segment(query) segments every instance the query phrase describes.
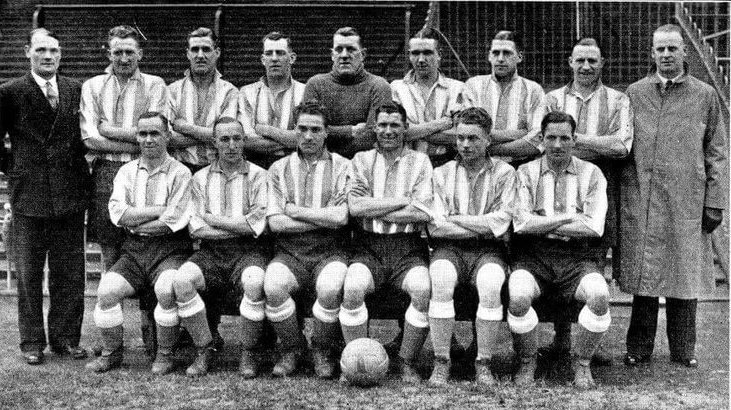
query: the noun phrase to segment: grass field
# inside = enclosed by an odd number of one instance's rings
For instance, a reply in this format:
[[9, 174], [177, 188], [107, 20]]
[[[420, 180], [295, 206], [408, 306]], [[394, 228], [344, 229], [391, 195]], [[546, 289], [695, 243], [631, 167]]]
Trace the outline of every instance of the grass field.
[[[265, 408], [299, 409], [330, 408], [444, 409], [495, 408], [606, 409], [669, 409], [674, 408], [729, 409], [729, 307], [727, 302], [701, 303], [698, 310], [698, 333], [697, 356], [701, 365], [696, 369], [688, 369], [669, 362], [664, 323], [664, 311], [661, 312], [655, 356], [652, 364], [629, 368], [621, 364], [629, 309], [625, 306], [612, 307], [613, 322], [605, 340], [615, 359], [615, 366], [594, 368], [594, 375], [599, 387], [581, 392], [566, 384], [567, 374], [558, 374], [539, 381], [532, 390], [517, 390], [509, 381], [511, 345], [508, 331], [504, 328], [499, 338], [503, 347], [499, 354], [496, 367], [501, 378], [500, 387], [493, 391], [479, 391], [464, 377], [448, 388], [430, 388], [425, 384], [410, 386], [390, 378], [381, 387], [366, 389], [344, 386], [335, 381], [318, 381], [307, 370], [292, 378], [281, 380], [265, 376], [249, 382], [239, 379], [236, 372], [239, 347], [236, 341], [236, 317], [225, 317], [220, 329], [227, 343], [211, 374], [199, 380], [186, 379], [182, 370], [187, 360], [192, 360], [191, 351], [180, 351], [181, 369], [174, 375], [158, 378], [149, 374], [149, 365], [141, 345], [136, 304], [133, 300], [125, 304], [126, 335], [125, 344], [127, 349], [123, 368], [103, 375], [90, 374], [83, 369], [85, 361], [76, 361], [47, 354], [45, 365], [32, 367], [22, 361], [18, 348], [16, 298], [0, 297], [0, 341], [0, 408], [47, 409], [70, 408], [156, 408], [172, 409]], [[87, 297], [82, 344], [89, 347], [96, 339], [91, 318], [94, 300]], [[395, 322], [376, 321], [371, 329], [381, 341], [387, 341], [396, 331]], [[460, 323], [458, 339], [467, 345], [471, 336], [467, 325]], [[546, 343], [552, 335], [547, 326], [541, 325], [541, 337]], [[429, 359], [428, 346], [422, 356]]]

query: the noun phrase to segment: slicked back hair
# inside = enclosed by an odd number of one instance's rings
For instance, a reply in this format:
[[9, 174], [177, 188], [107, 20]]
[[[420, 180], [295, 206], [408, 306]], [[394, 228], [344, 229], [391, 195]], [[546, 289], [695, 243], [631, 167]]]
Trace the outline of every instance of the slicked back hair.
[[27, 41], [26, 45], [30, 45], [32, 41], [33, 36], [38, 34], [42, 34], [55, 39], [60, 42], [60, 41], [56, 34], [52, 31], [42, 27], [40, 28], [32, 29], [28, 34], [26, 41]]
[[298, 106], [295, 107], [294, 114], [294, 120], [297, 124], [299, 117], [303, 114], [319, 116], [323, 119], [323, 124], [326, 128], [328, 126], [329, 120], [327, 113], [327, 108], [321, 104], [317, 99], [312, 99], [305, 102], [301, 102]]
[[292, 51], [292, 42], [291, 38], [282, 33], [277, 31], [273, 31], [265, 35], [262, 39], [262, 46], [266, 40], [277, 41], [281, 39], [285, 39], [287, 43], [287, 47], [290, 52]]
[[362, 38], [358, 32], [353, 28], [349, 26], [345, 26], [347, 27], [342, 27], [336, 30], [333, 36], [338, 35], [345, 37], [349, 37], [354, 36], [358, 37], [358, 43], [361, 48], [363, 48], [362, 39]]
[[189, 33], [187, 38], [188, 43], [191, 38], [203, 38], [207, 37], [211, 39], [213, 43], [214, 48], [219, 48], [218, 37], [214, 31], [206, 27], [200, 27], [195, 30]]
[[544, 134], [548, 124], [555, 123], [568, 123], [571, 128], [572, 135], [574, 135], [576, 128], [576, 122], [572, 116], [567, 113], [560, 111], [552, 111], [545, 115], [541, 122], [541, 134]]
[[122, 39], [131, 38], [135, 40], [139, 48], [143, 48], [142, 47], [141, 37], [138, 31], [134, 28], [128, 25], [121, 25], [113, 27], [109, 30], [108, 34], [107, 43], [109, 44], [113, 38], [118, 38]]
[[225, 116], [216, 119], [213, 125], [213, 139], [215, 140], [217, 136], [216, 135], [216, 129], [218, 125], [229, 124], [238, 124], [241, 129], [241, 132], [243, 136], [244, 134], [243, 127], [240, 121], [239, 122], [236, 118]]
[[512, 41], [515, 45], [516, 51], [521, 52], [522, 50], [522, 42], [517, 33], [513, 31], [505, 30], [501, 30], [494, 36], [493, 40], [497, 40]]
[[402, 122], [405, 127], [407, 124], [407, 115], [405, 110], [403, 106], [395, 101], [385, 103], [378, 107], [375, 113], [376, 117], [381, 113], [385, 113], [390, 114], [397, 113], [401, 115]]
[[139, 121], [145, 119], [158, 118], [162, 121], [164, 131], [167, 132], [169, 131], [168, 120], [166, 116], [160, 112], [156, 111], [149, 111], [140, 115], [139, 119], [138, 117], [138, 123], [140, 122]]
[[479, 125], [486, 133], [490, 134], [493, 122], [490, 115], [484, 108], [478, 107], [471, 107], [463, 110], [456, 114], [455, 119], [455, 124]]

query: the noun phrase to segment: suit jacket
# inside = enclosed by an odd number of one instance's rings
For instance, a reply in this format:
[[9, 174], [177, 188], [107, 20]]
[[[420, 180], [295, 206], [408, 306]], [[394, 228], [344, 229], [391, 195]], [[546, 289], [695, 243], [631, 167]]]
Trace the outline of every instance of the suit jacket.
[[91, 185], [88, 165], [84, 157], [86, 150], [81, 139], [79, 124], [79, 112], [81, 83], [66, 77], [57, 76], [59, 103], [55, 112], [30, 73], [0, 85], [0, 136], [4, 136], [6, 132], [10, 135], [11, 147], [9, 152], [4, 146], [0, 147], [0, 170], [6, 173], [9, 178], [10, 202], [14, 212], [23, 215], [37, 217], [59, 217], [82, 211], [87, 208]]

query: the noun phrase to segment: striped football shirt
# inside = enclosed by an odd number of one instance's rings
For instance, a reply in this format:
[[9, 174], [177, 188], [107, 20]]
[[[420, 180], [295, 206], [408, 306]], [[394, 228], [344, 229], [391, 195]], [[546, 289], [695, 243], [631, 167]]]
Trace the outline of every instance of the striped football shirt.
[[[159, 77], [142, 73], [138, 69], [122, 88], [119, 83], [110, 65], [102, 75], [98, 75], [83, 83], [80, 107], [80, 124], [82, 139], [93, 138], [104, 138], [98, 131], [99, 124], [106, 122], [118, 127], [131, 128], [136, 127], [139, 116], [148, 111], [166, 112], [167, 96], [167, 90], [164, 80]], [[133, 155], [129, 153], [108, 153], [91, 151], [89, 156], [102, 158], [113, 161], [127, 162], [133, 159]]]

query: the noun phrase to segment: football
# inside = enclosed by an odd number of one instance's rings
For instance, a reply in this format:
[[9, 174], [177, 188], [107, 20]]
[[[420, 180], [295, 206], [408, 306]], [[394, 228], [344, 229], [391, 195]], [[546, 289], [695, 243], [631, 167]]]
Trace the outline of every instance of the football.
[[378, 385], [384, 379], [389, 368], [389, 359], [385, 349], [378, 341], [368, 338], [359, 338], [348, 343], [342, 352], [340, 364], [342, 374], [350, 384], [363, 387]]

